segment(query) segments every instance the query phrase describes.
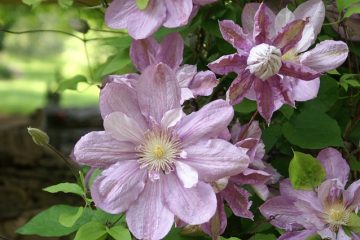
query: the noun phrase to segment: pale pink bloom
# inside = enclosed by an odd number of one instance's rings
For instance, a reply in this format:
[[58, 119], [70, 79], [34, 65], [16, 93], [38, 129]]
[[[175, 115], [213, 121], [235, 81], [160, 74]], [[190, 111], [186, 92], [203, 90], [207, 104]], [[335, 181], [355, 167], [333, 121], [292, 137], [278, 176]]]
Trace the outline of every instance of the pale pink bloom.
[[92, 132], [82, 137], [76, 145], [73, 152], [76, 161], [80, 164], [102, 169], [102, 173], [95, 181], [91, 189], [91, 194], [96, 206], [104, 211], [115, 214], [125, 212], [128, 227], [137, 239], [155, 240], [163, 238], [169, 231], [173, 224], [175, 216], [184, 221], [193, 224], [201, 224], [209, 220], [215, 212], [217, 203], [215, 194], [209, 182], [228, 176], [236, 175], [246, 169], [249, 159], [244, 151], [224, 140], [216, 138], [222, 132], [227, 130], [227, 126], [233, 117], [233, 109], [228, 103], [222, 100], [214, 101], [206, 105], [200, 110], [187, 115], [183, 113], [180, 103], [181, 93], [179, 84], [174, 71], [165, 64], [160, 63], [155, 65], [151, 65], [142, 71], [139, 79], [134, 79], [132, 74], [117, 77], [116, 82], [112, 81], [108, 82], [101, 91], [100, 100], [100, 108], [104, 121], [105, 130]]
[[143, 39], [148, 37], [154, 33], [158, 29], [162, 26], [169, 28], [175, 28], [181, 26], [186, 25], [196, 11], [198, 6], [215, 2], [218, 0], [150, 0], [147, 6], [144, 10], [140, 10], [137, 6], [135, 0], [114, 0], [109, 6], [105, 15], [105, 21], [109, 27], [117, 29], [127, 29], [130, 35], [135, 39]]
[[181, 88], [181, 103], [186, 100], [198, 96], [208, 96], [212, 93], [213, 89], [218, 83], [218, 82], [214, 73], [210, 71], [203, 71], [197, 72], [197, 67], [194, 65], [181, 65], [183, 58], [184, 42], [179, 33], [171, 33], [165, 37], [161, 43], [158, 43], [152, 36], [142, 40], [134, 40], [131, 45], [130, 54], [133, 63], [138, 71], [142, 72], [147, 66], [161, 62], [166, 64], [176, 72], [176, 77]]
[[329, 40], [319, 43], [312, 50], [306, 51], [314, 42], [321, 29], [325, 14], [324, 3], [320, 0], [309, 0], [302, 4], [293, 12], [285, 8], [276, 15], [264, 4], [249, 3], [245, 7], [242, 14], [242, 22], [243, 28], [228, 19], [219, 23], [222, 36], [237, 49], [237, 53], [224, 56], [209, 64], [209, 68], [217, 74], [225, 74], [232, 72], [239, 74], [228, 90], [228, 98], [231, 104], [238, 104], [244, 97], [257, 101], [259, 112], [269, 123], [273, 113], [285, 103], [295, 107], [295, 101], [305, 101], [316, 97], [319, 87], [319, 76], [324, 72], [334, 69], [339, 66], [346, 60], [348, 53], [348, 47], [344, 42]]
[[318, 234], [324, 239], [337, 240], [344, 240], [359, 239], [360, 236], [353, 232], [351, 237], [346, 234], [343, 227], [347, 227], [350, 219], [350, 215], [355, 213], [360, 205], [360, 180], [353, 182], [345, 191], [345, 186], [349, 176], [350, 169], [346, 161], [336, 149], [330, 148], [321, 150], [316, 159], [320, 160], [326, 171], [326, 180], [316, 189], [312, 191], [296, 190], [292, 188], [289, 180], [285, 180], [280, 183], [280, 196], [271, 198], [260, 207], [261, 212], [273, 225], [286, 231], [278, 240], [302, 240], [313, 235]]

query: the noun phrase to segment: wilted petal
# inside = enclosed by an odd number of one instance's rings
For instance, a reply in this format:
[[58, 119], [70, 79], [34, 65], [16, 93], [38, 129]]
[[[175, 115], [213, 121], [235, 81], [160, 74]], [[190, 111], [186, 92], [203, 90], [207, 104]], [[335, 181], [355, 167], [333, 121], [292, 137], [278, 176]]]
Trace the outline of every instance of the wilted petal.
[[214, 73], [210, 71], [199, 71], [195, 76], [191, 82], [189, 86], [189, 87], [192, 92], [194, 96], [209, 96], [213, 92], [213, 88], [218, 84], [218, 81]]
[[251, 40], [250, 42], [248, 34], [243, 33], [243, 31], [241, 27], [233, 22], [232, 20], [224, 20], [219, 22], [219, 25], [221, 33], [224, 39], [231, 44], [235, 48], [242, 51], [248, 52], [250, 49], [252, 45]]
[[290, 82], [292, 86], [292, 91], [293, 99], [296, 101], [307, 101], [316, 97], [319, 91], [320, 85], [320, 78], [317, 78], [313, 80], [307, 81], [305, 81], [287, 76], [283, 76], [283, 81], [288, 82]]
[[106, 132], [110, 134], [114, 138], [119, 141], [129, 141], [135, 144], [137, 144], [141, 142], [143, 138], [145, 130], [147, 129], [142, 128], [134, 119], [128, 117], [128, 116], [121, 112], [114, 112], [108, 115], [107, 115], [105, 119], [104, 120], [104, 127]]
[[284, 27], [289, 23], [295, 20], [295, 15], [286, 7], [282, 9], [281, 9], [279, 13], [276, 15], [275, 20], [275, 30], [276, 32], [280, 32], [282, 29]]
[[158, 56], [158, 61], [166, 64], [173, 69], [177, 68], [182, 62], [183, 60], [183, 55], [184, 43], [182, 38], [180, 34], [178, 33], [172, 33], [168, 35], [167, 35], [164, 39], [160, 45], [160, 48]]
[[345, 203], [347, 207], [355, 209], [360, 207], [360, 180], [357, 180], [350, 185], [347, 190], [345, 190], [343, 194], [344, 200]]
[[137, 239], [158, 240], [164, 238], [171, 228], [173, 224], [174, 220], [174, 215], [163, 203], [163, 195], [164, 197], [163, 188], [163, 182], [159, 180], [154, 182], [149, 181], [147, 182], [143, 192], [140, 195], [136, 202], [132, 205], [130, 207], [126, 214], [126, 221], [128, 226], [130, 230], [134, 235]]
[[329, 179], [338, 178], [344, 185], [345, 186], [347, 182], [349, 175], [350, 169], [346, 161], [342, 156], [340, 152], [333, 148], [327, 148], [320, 151], [317, 157], [318, 160], [320, 160], [326, 172], [326, 178]]
[[127, 25], [129, 34], [135, 39], [142, 39], [147, 37], [151, 35], [162, 25], [166, 18], [166, 5], [159, 0], [152, 0], [154, 1], [149, 1], [149, 3], [145, 10], [136, 9], [138, 11], [131, 13], [128, 17]]
[[306, 22], [307, 21], [301, 20], [296, 20], [286, 25], [282, 30], [275, 38], [273, 41], [274, 46], [278, 47], [284, 55], [288, 50], [289, 50], [293, 48], [299, 41], [301, 38]]
[[203, 231], [209, 235], [214, 239], [223, 234], [227, 225], [227, 217], [225, 212], [223, 200], [219, 194], [217, 196], [217, 208], [215, 213], [213, 217], [207, 222], [201, 225], [200, 226]]
[[213, 137], [217, 137], [228, 125], [232, 119], [234, 114], [232, 106], [228, 103], [223, 100], [216, 100], [204, 106], [198, 111], [190, 114], [186, 116], [178, 123], [177, 128], [177, 132], [179, 136], [182, 140], [184, 147], [197, 143], [201, 139]]
[[157, 58], [157, 53], [159, 49], [159, 45], [156, 40], [152, 37], [148, 37], [148, 38], [140, 40], [133, 40], [130, 50], [130, 55], [132, 62], [135, 66], [140, 72], [144, 70], [146, 67], [159, 61]]
[[199, 179], [203, 180], [208, 182], [215, 181], [221, 178], [230, 176], [235, 175], [243, 171], [248, 165], [249, 159], [245, 152], [226, 141], [221, 139], [213, 139], [206, 141], [201, 141], [196, 144], [189, 145], [183, 150], [187, 153], [187, 157], [182, 161], [191, 166], [197, 170], [199, 175]]
[[228, 184], [228, 185], [221, 193], [221, 194], [226, 201], [229, 205], [229, 206], [235, 215], [241, 217], [246, 218], [253, 219], [253, 213], [249, 210], [252, 204], [252, 202], [248, 199], [250, 195], [246, 190], [238, 187], [234, 184]]
[[101, 114], [104, 119], [109, 113], [115, 112], [121, 112], [125, 114], [129, 117], [135, 120], [141, 127], [146, 128], [147, 124], [144, 117], [141, 113], [137, 98], [135, 89], [125, 83], [113, 82], [106, 84], [104, 88], [100, 91], [100, 99], [99, 101]]
[[229, 73], [230, 72], [240, 73], [246, 68], [247, 64], [247, 56], [243, 55], [235, 54], [231, 54], [229, 55], [225, 55], [214, 61], [209, 64], [208, 65], [211, 71], [215, 72], [217, 74], [224, 75]]
[[263, 82], [262, 80], [258, 79], [256, 79], [254, 85], [256, 95], [258, 110], [261, 116], [269, 123], [273, 114], [275, 110], [274, 97], [271, 87], [267, 81]]
[[300, 56], [300, 60], [301, 64], [305, 65], [316, 71], [321, 72], [325, 72], [336, 68], [343, 64], [346, 59], [348, 55], [348, 49], [347, 44], [341, 41], [327, 40], [321, 42], [317, 44], [315, 48], [311, 50], [306, 52]]
[[290, 231], [297, 230], [302, 228], [301, 222], [303, 221], [301, 217], [303, 213], [297, 209], [294, 204], [296, 200], [280, 196], [279, 196], [270, 199], [266, 201], [263, 205], [261, 205], [259, 209], [262, 214], [266, 219], [270, 220], [271, 224], [277, 227]]
[[178, 109], [173, 109], [166, 112], [163, 117], [161, 121], [161, 125], [165, 128], [169, 128], [175, 126], [181, 119], [181, 118], [185, 116], [185, 114], [182, 109], [183, 108], [176, 108]]
[[281, 69], [280, 67], [279, 73], [286, 76], [289, 76], [303, 80], [313, 80], [321, 75], [320, 72], [316, 71], [304, 64], [299, 64], [291, 62], [283, 61], [282, 64]]
[[182, 220], [192, 225], [201, 224], [208, 221], [214, 214], [217, 206], [216, 197], [210, 185], [202, 182], [198, 182], [196, 186], [192, 188], [184, 188], [183, 185], [177, 177], [173, 174], [168, 174], [164, 180], [164, 193], [165, 203], [168, 208], [178, 217]]
[[188, 88], [190, 83], [193, 79], [197, 72], [197, 68], [196, 65], [190, 65], [186, 64], [184, 65], [179, 67], [176, 72], [176, 77], [178, 81], [181, 88]]
[[232, 83], [228, 91], [228, 99], [230, 100], [230, 104], [234, 105], [241, 102], [252, 85], [256, 77], [249, 72], [251, 71], [245, 70], [236, 77]]
[[256, 44], [265, 43], [269, 41], [271, 31], [270, 30], [272, 24], [271, 18], [269, 14], [270, 11], [267, 6], [263, 3], [261, 3], [258, 10], [256, 12], [254, 18], [254, 29], [253, 33], [254, 39]]
[[198, 172], [192, 167], [181, 161], [176, 161], [175, 163], [176, 171], [177, 175], [183, 184], [184, 187], [187, 188], [191, 188], [195, 186], [198, 182]]
[[117, 214], [127, 210], [131, 204], [133, 204], [143, 190], [145, 185], [146, 172], [139, 169], [137, 161], [134, 160], [130, 161], [124, 161], [114, 164], [109, 168], [102, 172], [102, 174], [95, 180], [91, 190], [92, 197], [97, 207], [102, 209], [107, 212], [114, 214]]
[[112, 28], [119, 29], [127, 28], [127, 24], [129, 16], [133, 13], [139, 11], [136, 5], [135, 1], [123, 0], [115, 0], [110, 3], [110, 4], [106, 11], [105, 16], [105, 21], [108, 26]]
[[152, 117], [158, 122], [160, 122], [164, 114], [169, 110], [180, 107], [180, 88], [174, 72], [173, 70], [169, 68], [166, 64], [160, 63], [154, 66], [150, 66], [144, 70], [138, 82], [136, 90], [140, 108], [144, 116], [148, 118]]
[[304, 19], [309, 18], [309, 22], [312, 26], [314, 30], [315, 36], [316, 36], [320, 33], [321, 29], [325, 16], [325, 7], [322, 0], [308, 0], [301, 4], [295, 9], [294, 14], [296, 18], [297, 19], [301, 19], [306, 20]]
[[130, 142], [118, 141], [114, 139], [111, 135], [105, 132], [101, 131], [96, 132], [91, 132], [83, 136], [76, 144], [73, 152], [76, 162], [83, 165], [84, 164], [96, 168], [104, 168], [109, 166], [119, 161], [128, 160], [133, 160], [138, 158], [135, 152], [135, 145]]
[[[169, 0], [165, 0], [166, 10], [167, 8], [167, 15], [165, 23], [164, 21], [164, 26], [170, 28], [178, 27], [187, 24], [188, 21], [192, 11], [193, 5], [193, 4], [192, 0], [185, 0], [179, 1]], [[157, 4], [165, 4], [160, 2]]]
[[296, 231], [288, 232], [284, 234], [282, 234], [278, 240], [303, 240], [316, 234], [317, 234], [316, 228], [312, 230], [308, 230]]

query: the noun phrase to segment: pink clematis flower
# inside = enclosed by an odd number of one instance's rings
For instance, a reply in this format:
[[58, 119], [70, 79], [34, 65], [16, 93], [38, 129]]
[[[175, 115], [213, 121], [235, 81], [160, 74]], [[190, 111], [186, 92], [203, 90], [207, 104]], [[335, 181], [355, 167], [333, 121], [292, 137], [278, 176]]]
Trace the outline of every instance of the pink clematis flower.
[[253, 213], [249, 210], [252, 204], [249, 200], [250, 193], [241, 186], [250, 185], [261, 198], [266, 201], [270, 194], [266, 184], [273, 184], [277, 182], [280, 176], [271, 166], [263, 162], [263, 158], [265, 153], [264, 145], [261, 139], [261, 130], [259, 127], [258, 122], [255, 121], [242, 127], [238, 124], [235, 124], [232, 129], [231, 135], [231, 139], [235, 144], [238, 147], [245, 150], [250, 159], [249, 167], [241, 173], [235, 176], [223, 178], [213, 183], [213, 187], [217, 195], [218, 203], [216, 213], [210, 220], [210, 221], [201, 225], [202, 230], [208, 234], [214, 239], [218, 239], [219, 236], [223, 234], [227, 225], [227, 217], [224, 208], [224, 201], [226, 202], [236, 216], [246, 218], [253, 219]]
[[100, 107], [101, 113], [104, 118], [104, 131], [92, 132], [82, 137], [76, 145], [73, 152], [75, 159], [79, 164], [83, 164], [102, 169], [102, 173], [95, 181], [91, 190], [92, 197], [96, 206], [110, 213], [117, 213], [126, 212], [127, 225], [137, 239], [155, 240], [163, 238], [169, 231], [173, 224], [175, 216], [184, 221], [193, 224], [200, 224], [209, 220], [215, 212], [217, 202], [215, 194], [210, 184], [205, 182], [211, 182], [223, 177], [235, 175], [246, 169], [249, 159], [244, 151], [224, 140], [216, 138], [220, 132], [224, 131], [233, 117], [233, 109], [228, 103], [222, 100], [213, 101], [198, 111], [186, 116], [181, 109], [180, 100], [180, 87], [173, 70], [163, 63], [155, 64], [144, 69], [138, 80], [132, 79], [132, 75], [126, 75], [119, 77], [118, 82], [108, 82], [101, 91], [100, 100]]
[[237, 49], [237, 53], [224, 56], [208, 65], [211, 70], [218, 74], [225, 74], [232, 72], [239, 74], [228, 90], [228, 98], [231, 104], [238, 104], [244, 97], [257, 101], [259, 112], [269, 123], [273, 113], [285, 103], [295, 107], [295, 101], [305, 101], [316, 97], [319, 87], [319, 76], [324, 72], [334, 69], [339, 66], [346, 60], [348, 53], [348, 47], [344, 42], [329, 40], [321, 42], [312, 50], [305, 52], [314, 42], [321, 29], [325, 12], [324, 3], [320, 0], [310, 0], [300, 5], [293, 13], [286, 8], [282, 10], [275, 16], [265, 4], [250, 3], [245, 6], [242, 16], [243, 29], [232, 21], [224, 20], [219, 23], [222, 36]]
[[312, 191], [294, 190], [288, 180], [281, 181], [280, 190], [281, 195], [270, 199], [261, 206], [260, 210], [263, 215], [270, 220], [273, 225], [286, 231], [278, 240], [302, 240], [313, 235], [318, 234], [324, 239], [337, 240], [344, 240], [359, 239], [360, 237], [356, 232], [351, 232], [352, 236], [348, 236], [343, 229], [349, 224], [351, 215], [355, 213], [360, 205], [360, 180], [354, 182], [345, 190], [345, 186], [348, 179], [350, 169], [346, 161], [336, 149], [328, 148], [323, 150], [318, 154], [317, 159], [320, 160], [326, 171], [326, 179], [316, 190]]
[[175, 28], [181, 26], [186, 25], [191, 17], [193, 16], [197, 9], [197, 5], [203, 5], [215, 2], [218, 0], [180, 0], [182, 1], [174, 0], [149, 0], [148, 4], [145, 9], [142, 10], [138, 8], [135, 0], [114, 0], [109, 6], [105, 15], [105, 21], [109, 27], [117, 29], [127, 29], [130, 35], [135, 39], [143, 39], [148, 37], [154, 33], [158, 29], [162, 26], [169, 28]]
[[166, 64], [176, 72], [176, 77], [181, 88], [181, 103], [186, 100], [198, 96], [208, 96], [212, 93], [213, 89], [218, 83], [218, 82], [214, 73], [210, 71], [203, 71], [197, 72], [197, 67], [194, 65], [184, 65], [180, 66], [183, 60], [184, 42], [179, 33], [172, 33], [165, 37], [161, 43], [159, 43], [152, 37], [141, 40], [134, 40], [131, 46], [130, 55], [133, 63], [141, 73], [147, 66], [161, 62]]

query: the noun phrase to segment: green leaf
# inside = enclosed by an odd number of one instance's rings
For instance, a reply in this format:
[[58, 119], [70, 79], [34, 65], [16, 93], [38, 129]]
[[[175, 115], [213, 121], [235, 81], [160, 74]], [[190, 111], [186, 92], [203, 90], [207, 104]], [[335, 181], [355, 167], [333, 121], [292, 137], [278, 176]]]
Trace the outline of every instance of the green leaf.
[[353, 6], [348, 9], [347, 10], [344, 15], [344, 18], [348, 18], [355, 14], [356, 14], [360, 13], [360, 6]]
[[240, 239], [235, 237], [227, 238], [221, 237], [221, 240], [242, 240]]
[[320, 161], [310, 155], [295, 151], [294, 156], [290, 163], [289, 168], [289, 175], [290, 181], [294, 189], [310, 190], [319, 185], [323, 182], [326, 176], [326, 173]]
[[249, 99], [244, 99], [241, 103], [234, 105], [234, 111], [236, 112], [245, 114], [253, 112], [256, 110], [256, 103], [255, 101], [247, 100]]
[[79, 207], [75, 214], [66, 212], [60, 215], [59, 220], [60, 224], [66, 227], [72, 227], [76, 222], [82, 215], [84, 211], [84, 209], [83, 207]]
[[35, 7], [39, 5], [43, 0], [22, 0], [23, 3], [27, 5], [29, 5]]
[[360, 161], [357, 160], [356, 157], [351, 157], [350, 160], [349, 164], [351, 169], [351, 170], [356, 171], [360, 171]]
[[144, 10], [147, 6], [149, 2], [149, 0], [136, 0], [137, 7], [141, 10]]
[[252, 236], [249, 240], [275, 240], [277, 239], [275, 235], [271, 234], [256, 234]]
[[309, 149], [319, 149], [331, 146], [342, 146], [343, 144], [341, 136], [341, 132], [337, 122], [326, 114], [319, 111], [313, 110], [305, 110], [297, 115], [293, 117], [290, 121], [285, 123], [282, 128], [282, 131], [285, 137], [289, 142], [302, 148]]
[[91, 219], [91, 211], [84, 211], [84, 213], [72, 227], [66, 227], [60, 224], [58, 220], [61, 214], [69, 213], [70, 214], [74, 213], [78, 211], [78, 207], [69, 206], [65, 205], [55, 205], [48, 209], [43, 211], [34, 217], [27, 223], [18, 229], [16, 232], [20, 234], [27, 235], [36, 235], [46, 237], [54, 237], [65, 236], [70, 234], [76, 231], [81, 226], [87, 222]]
[[316, 98], [311, 100], [304, 103], [304, 108], [308, 109], [312, 109], [317, 111], [326, 112], [335, 104], [339, 96], [339, 91], [338, 82], [333, 78], [328, 75], [321, 76], [320, 87], [318, 94]]
[[60, 192], [77, 194], [78, 195], [82, 196], [84, 195], [84, 191], [83, 190], [78, 184], [72, 183], [61, 183], [56, 185], [55, 185], [42, 189], [45, 191], [51, 193], [56, 193]]
[[90, 222], [80, 227], [75, 236], [74, 240], [101, 240], [106, 238], [107, 234], [107, 232], [105, 226], [101, 223], [93, 221], [94, 222]]
[[354, 4], [359, 3], [360, 1], [360, 0], [336, 0], [337, 7], [339, 12], [343, 11], [343, 10], [348, 8]]
[[276, 143], [282, 135], [282, 129], [280, 125], [273, 124], [263, 130], [262, 135], [262, 140], [264, 141], [266, 152], [268, 152], [274, 147]]
[[322, 239], [318, 234], [314, 234], [316, 235], [313, 235], [309, 237], [306, 238], [306, 240], [322, 240]]
[[111, 237], [112, 237], [116, 240], [132, 240], [131, 235], [128, 229], [127, 229], [121, 225], [117, 225], [113, 227], [107, 230], [107, 231]]
[[57, 91], [61, 91], [60, 92], [68, 89], [75, 90], [77, 90], [78, 83], [83, 82], [87, 82], [87, 80], [85, 76], [81, 75], [76, 75], [75, 77], [62, 81], [59, 84]]
[[352, 227], [356, 227], [360, 228], [360, 216], [356, 215], [358, 214], [352, 213], [350, 215], [349, 221], [347, 225], [347, 226]]
[[73, 0], [58, 0], [58, 5], [59, 3], [60, 7], [64, 8], [68, 8], [72, 6], [73, 4]]

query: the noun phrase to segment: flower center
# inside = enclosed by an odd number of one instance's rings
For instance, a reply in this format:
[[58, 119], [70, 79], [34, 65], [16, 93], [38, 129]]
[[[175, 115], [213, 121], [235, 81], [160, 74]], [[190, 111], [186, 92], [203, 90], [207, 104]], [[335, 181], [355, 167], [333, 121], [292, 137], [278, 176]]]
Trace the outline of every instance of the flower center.
[[137, 148], [139, 158], [138, 160], [141, 168], [147, 168], [151, 171], [157, 172], [162, 171], [168, 173], [174, 170], [174, 164], [175, 160], [179, 155], [181, 151], [180, 141], [170, 133], [164, 130], [154, 130], [146, 133], [143, 140], [143, 143], [139, 146]]
[[349, 222], [351, 211], [347, 209], [346, 208], [343, 203], [339, 202], [331, 204], [327, 207], [325, 207], [325, 219], [327, 223], [328, 223], [331, 230], [335, 232], [339, 229], [340, 226], [345, 225]]
[[248, 68], [252, 74], [261, 79], [265, 80], [274, 75], [278, 73], [281, 66], [281, 52], [279, 48], [263, 43], [251, 48], [247, 61]]

